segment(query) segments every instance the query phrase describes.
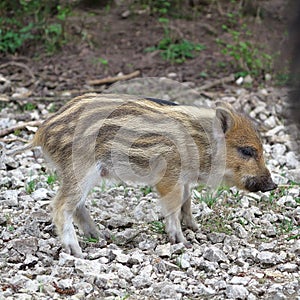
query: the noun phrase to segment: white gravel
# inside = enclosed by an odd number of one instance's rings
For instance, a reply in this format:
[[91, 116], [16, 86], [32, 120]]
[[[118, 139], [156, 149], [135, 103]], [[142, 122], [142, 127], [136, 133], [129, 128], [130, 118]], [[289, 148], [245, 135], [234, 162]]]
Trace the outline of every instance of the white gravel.
[[[193, 210], [201, 229], [195, 233], [187, 229], [184, 233], [193, 244], [190, 250], [180, 244], [171, 246], [163, 229], [155, 192], [145, 194], [141, 188], [122, 185], [114, 186], [101, 185], [93, 190], [87, 203], [97, 224], [107, 238], [97, 242], [87, 241], [79, 233], [81, 245], [87, 259], [75, 258], [64, 253], [52, 225], [49, 204], [58, 187], [58, 182], [48, 179], [51, 173], [38, 151], [29, 151], [17, 156], [13, 161], [9, 159], [0, 166], [0, 299], [65, 299], [68, 294], [70, 299], [246, 299], [300, 299], [300, 187], [300, 163], [292, 147], [292, 143], [281, 113], [286, 109], [281, 91], [270, 88], [249, 92], [238, 87], [224, 92], [216, 97], [231, 101], [235, 107], [243, 110], [259, 123], [264, 140], [267, 164], [271, 171], [275, 182], [281, 185], [275, 192], [259, 193], [246, 193], [233, 189], [221, 191], [217, 200], [210, 204], [203, 201], [208, 191], [194, 191]], [[19, 114], [13, 104], [0, 111], [0, 129], [14, 125]], [[41, 105], [31, 114], [35, 119], [45, 113], [45, 105]], [[22, 137], [29, 140], [30, 134], [24, 133]], [[203, 99], [199, 102], [212, 103], [209, 99]]]

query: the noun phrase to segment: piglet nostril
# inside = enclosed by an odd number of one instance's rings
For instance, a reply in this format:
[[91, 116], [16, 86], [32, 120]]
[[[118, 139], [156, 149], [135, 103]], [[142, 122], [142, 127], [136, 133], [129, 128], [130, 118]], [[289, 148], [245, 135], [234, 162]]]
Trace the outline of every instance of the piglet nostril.
[[273, 190], [277, 188], [278, 187], [277, 184], [276, 184], [272, 181], [269, 185], [261, 189], [262, 192], [265, 192]]
[[246, 181], [246, 182], [245, 186], [248, 191], [252, 192], [256, 192], [260, 191], [265, 192], [273, 190], [277, 188], [277, 184], [274, 183], [270, 176], [263, 176], [261, 177], [249, 177]]

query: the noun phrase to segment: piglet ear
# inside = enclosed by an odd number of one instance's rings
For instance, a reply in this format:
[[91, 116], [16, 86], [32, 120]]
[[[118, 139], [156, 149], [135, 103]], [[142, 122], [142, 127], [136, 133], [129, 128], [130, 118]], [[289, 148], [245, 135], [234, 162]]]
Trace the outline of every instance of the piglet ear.
[[220, 122], [223, 133], [225, 133], [231, 129], [234, 125], [234, 114], [233, 116], [234, 110], [231, 105], [225, 102], [218, 101], [217, 103], [216, 101], [216, 117], [219, 121]]

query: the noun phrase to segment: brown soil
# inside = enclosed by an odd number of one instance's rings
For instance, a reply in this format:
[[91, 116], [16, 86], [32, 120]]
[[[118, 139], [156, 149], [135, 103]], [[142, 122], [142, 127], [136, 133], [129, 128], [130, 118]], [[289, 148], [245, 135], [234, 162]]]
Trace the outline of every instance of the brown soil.
[[[181, 10], [181, 18], [170, 18], [170, 31], [174, 40], [183, 38], [196, 43], [205, 44], [205, 50], [198, 53], [191, 59], [179, 64], [166, 61], [160, 55], [159, 51], [145, 52], [146, 48], [156, 46], [164, 35], [164, 30], [156, 15], [151, 15], [148, 10], [141, 11], [140, 6], [136, 5], [129, 6], [127, 1], [123, 1], [121, 6], [116, 4], [104, 7], [89, 7], [87, 3], [74, 9], [73, 15], [68, 18], [66, 32], [69, 42], [59, 51], [50, 55], [31, 47], [24, 49], [22, 55], [16, 56], [0, 56], [0, 63], [15, 61], [23, 63], [31, 69], [36, 81], [28, 83], [35, 95], [47, 95], [50, 91], [75, 90], [84, 89], [88, 80], [117, 75], [121, 72], [126, 74], [139, 69], [143, 77], [158, 76], [170, 76], [170, 73], [176, 73], [173, 78], [181, 82], [190, 81], [202, 84], [215, 78], [220, 78], [239, 71], [238, 65], [228, 57], [221, 53], [221, 49], [216, 42], [216, 38], [229, 41], [232, 37], [222, 29], [222, 24], [230, 25], [235, 30], [240, 30], [244, 23], [253, 34], [246, 39], [266, 53], [276, 56], [279, 50], [286, 47], [287, 13], [287, 0], [249, 1], [241, 1], [234, 5], [229, 1], [198, 1], [188, 1], [186, 6]], [[26, 69], [15, 65], [10, 65], [5, 68], [0, 69], [0, 73], [14, 81], [22, 87], [30, 78]], [[232, 25], [226, 13], [238, 11], [245, 13], [241, 16], [233, 18], [236, 23]], [[202, 3], [201, 10], [187, 4], [191, 3]], [[255, 79], [257, 84], [261, 82], [264, 74], [259, 74]], [[250, 4], [241, 8], [237, 7], [241, 2]], [[125, 11], [129, 11], [129, 16], [121, 17]], [[107, 64], [102, 64], [101, 59], [107, 60]], [[282, 66], [277, 58], [276, 66]], [[205, 2], [214, 4], [203, 5]]]

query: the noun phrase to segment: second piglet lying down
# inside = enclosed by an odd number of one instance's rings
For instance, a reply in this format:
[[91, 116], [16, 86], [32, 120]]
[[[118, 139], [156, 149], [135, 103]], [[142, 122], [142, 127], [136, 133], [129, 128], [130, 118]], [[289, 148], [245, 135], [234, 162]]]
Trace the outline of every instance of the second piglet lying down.
[[193, 219], [191, 207], [190, 185], [200, 182], [216, 187], [222, 181], [229, 185], [251, 191], [267, 191], [276, 188], [264, 163], [262, 143], [256, 130], [247, 118], [235, 112], [229, 104], [218, 102], [216, 109], [201, 108], [190, 106], [177, 105], [166, 101], [125, 95], [103, 94], [104, 95], [88, 94], [73, 99], [41, 125], [29, 147], [41, 146], [45, 154], [55, 165], [61, 180], [61, 186], [53, 202], [53, 219], [66, 251], [76, 256], [83, 256], [77, 239], [73, 224], [73, 220], [87, 237], [98, 237], [99, 233], [85, 206], [85, 200], [92, 187], [102, 178], [110, 178], [132, 183], [144, 183], [156, 187], [161, 199], [162, 211], [165, 217], [166, 229], [171, 243], [182, 242], [189, 245], [182, 233], [181, 222], [193, 230], [199, 228]]

